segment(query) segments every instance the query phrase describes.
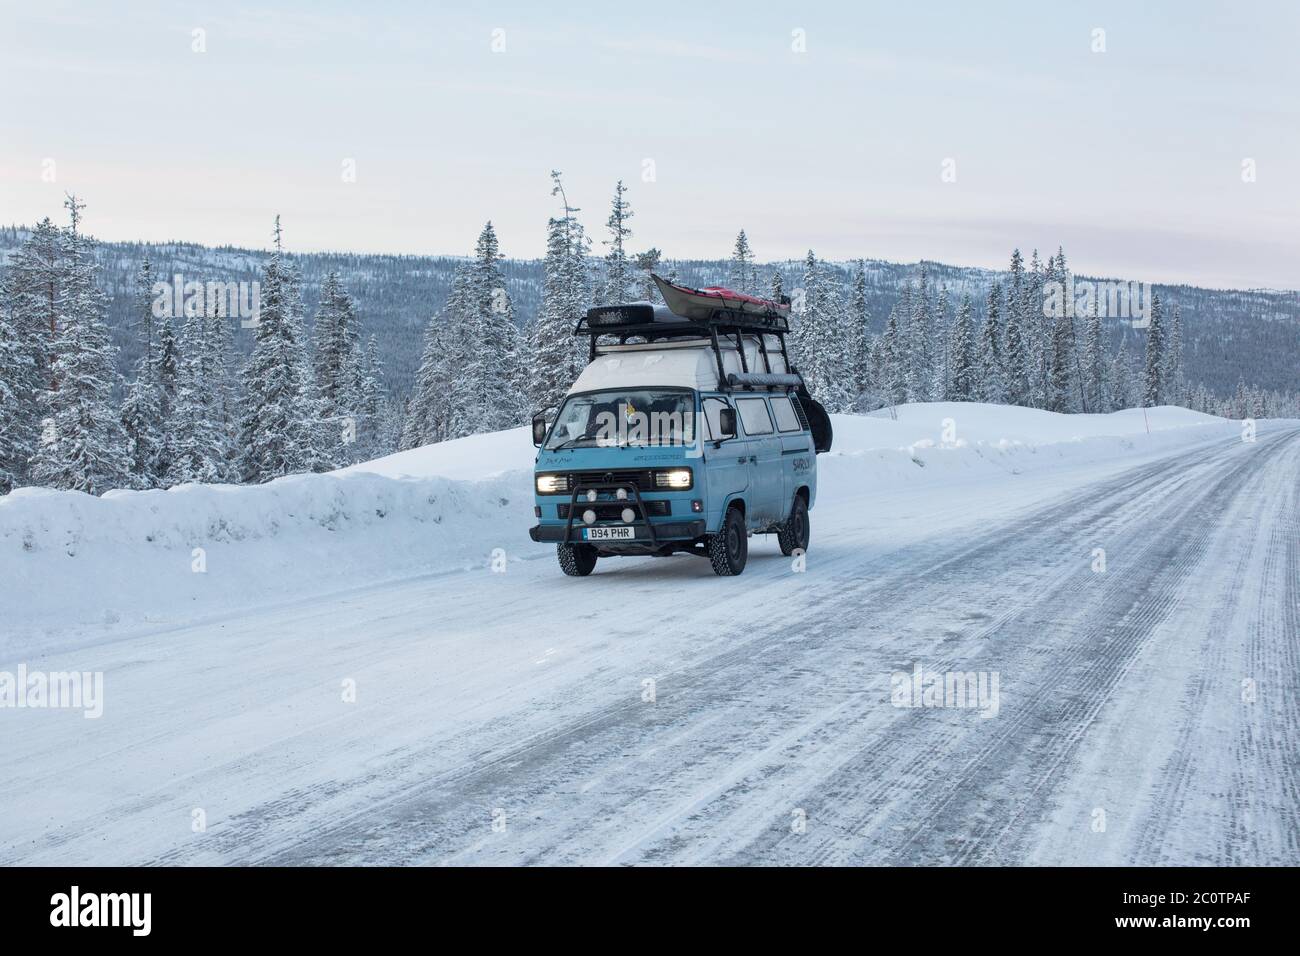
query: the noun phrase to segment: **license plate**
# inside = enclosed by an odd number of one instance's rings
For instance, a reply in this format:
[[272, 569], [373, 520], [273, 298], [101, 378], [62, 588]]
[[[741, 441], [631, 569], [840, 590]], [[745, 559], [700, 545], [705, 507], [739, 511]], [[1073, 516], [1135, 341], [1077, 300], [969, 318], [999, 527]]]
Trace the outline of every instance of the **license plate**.
[[630, 540], [635, 538], [635, 530], [631, 527], [592, 527], [583, 529], [584, 539], [589, 541], [606, 540]]

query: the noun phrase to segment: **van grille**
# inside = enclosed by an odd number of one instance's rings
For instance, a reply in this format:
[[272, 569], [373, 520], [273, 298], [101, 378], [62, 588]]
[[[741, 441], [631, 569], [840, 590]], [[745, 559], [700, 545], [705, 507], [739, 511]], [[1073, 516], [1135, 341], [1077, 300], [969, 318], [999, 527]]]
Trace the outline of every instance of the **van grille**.
[[653, 472], [649, 469], [623, 470], [599, 471], [595, 470], [572, 472], [571, 474], [580, 488], [589, 483], [602, 484], [630, 484], [635, 483], [639, 490], [643, 492], [653, 490]]

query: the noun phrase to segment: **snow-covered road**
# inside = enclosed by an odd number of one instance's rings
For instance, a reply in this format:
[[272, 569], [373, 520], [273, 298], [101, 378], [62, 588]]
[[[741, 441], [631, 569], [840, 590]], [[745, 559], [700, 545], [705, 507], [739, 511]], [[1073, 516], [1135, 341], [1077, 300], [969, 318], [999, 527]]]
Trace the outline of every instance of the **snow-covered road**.
[[[410, 579], [118, 639], [50, 655], [41, 666], [105, 672], [105, 716], [90, 721], [75, 712], [12, 711], [4, 715], [6, 770], [0, 788], [0, 863], [1153, 863], [1300, 864], [1300, 433], [1291, 422], [1248, 443], [1220, 435], [1165, 456], [966, 485], [953, 494], [891, 492], [884, 504], [870, 487], [829, 487], [815, 512], [807, 572], [796, 573], [771, 540], [755, 538], [744, 576], [719, 580], [697, 559], [606, 561], [590, 579], [565, 579], [542, 546], [498, 575], [486, 569]], [[969, 672], [997, 682], [996, 707], [896, 707], [892, 674]]]

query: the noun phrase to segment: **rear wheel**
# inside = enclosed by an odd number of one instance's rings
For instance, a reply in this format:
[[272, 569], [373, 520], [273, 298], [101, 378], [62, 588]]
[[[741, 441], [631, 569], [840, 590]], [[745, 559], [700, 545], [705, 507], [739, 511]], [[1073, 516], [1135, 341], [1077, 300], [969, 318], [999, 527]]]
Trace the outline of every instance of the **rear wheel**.
[[778, 530], [778, 540], [782, 553], [787, 556], [792, 555], [796, 549], [807, 552], [810, 536], [810, 524], [807, 504], [802, 495], [796, 495], [788, 520]]
[[738, 508], [734, 507], [728, 510], [719, 533], [707, 536], [708, 551], [711, 563], [715, 573], [721, 576], [734, 576], [742, 573], [747, 561], [747, 532], [743, 515]]
[[559, 563], [564, 573], [569, 576], [588, 576], [593, 570], [597, 561], [597, 552], [592, 546], [583, 544], [557, 544], [557, 555]]

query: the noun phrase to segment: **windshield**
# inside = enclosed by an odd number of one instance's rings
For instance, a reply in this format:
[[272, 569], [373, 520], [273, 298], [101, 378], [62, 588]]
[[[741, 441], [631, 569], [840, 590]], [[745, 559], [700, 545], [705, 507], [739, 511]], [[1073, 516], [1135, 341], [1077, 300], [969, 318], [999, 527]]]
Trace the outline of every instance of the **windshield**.
[[561, 409], [545, 446], [549, 450], [578, 447], [681, 446], [694, 443], [695, 431], [694, 394], [686, 390], [632, 389], [623, 391], [605, 391], [569, 396]]

